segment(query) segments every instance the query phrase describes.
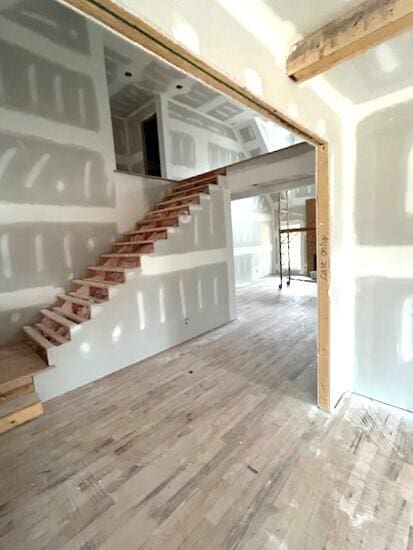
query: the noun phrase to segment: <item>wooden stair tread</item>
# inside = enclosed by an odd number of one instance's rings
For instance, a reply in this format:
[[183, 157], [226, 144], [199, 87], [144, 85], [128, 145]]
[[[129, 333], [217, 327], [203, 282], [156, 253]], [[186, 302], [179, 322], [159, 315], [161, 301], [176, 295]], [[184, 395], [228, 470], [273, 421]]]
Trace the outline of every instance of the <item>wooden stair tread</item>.
[[42, 309], [41, 312], [43, 315], [63, 326], [64, 326], [69, 329], [76, 326], [76, 323], [59, 314], [54, 311], [53, 311], [46, 309]]
[[177, 191], [181, 191], [187, 189], [195, 188], [200, 185], [208, 185], [206, 184], [216, 185], [217, 183], [217, 178], [215, 177], [210, 177], [212, 178], [207, 178], [203, 180], [188, 182], [179, 183], [173, 190], [173, 192]]
[[69, 320], [73, 321], [76, 323], [82, 323], [90, 319], [78, 315], [75, 313], [66, 311], [61, 308], [57, 307], [53, 307], [53, 311], [65, 318]]
[[159, 206], [176, 202], [190, 200], [199, 197], [201, 193], [197, 192], [199, 193], [195, 193], [187, 195], [182, 195], [182, 197], [172, 197], [167, 200], [158, 203], [158, 207]]
[[88, 301], [79, 297], [75, 297], [71, 295], [70, 296], [70, 292], [68, 296], [64, 294], [58, 295], [58, 298], [78, 305], [85, 306], [89, 307], [92, 303]]
[[124, 241], [113, 243], [112, 247], [113, 246], [119, 247], [123, 246], [138, 245], [145, 245], [152, 244], [156, 241], [152, 240], [144, 240], [140, 241]]
[[148, 212], [147, 216], [153, 215], [151, 214], [156, 214], [174, 211], [179, 210], [188, 209], [188, 208], [193, 205], [187, 204], [183, 204], [185, 205], [180, 205], [163, 208], [158, 209], [154, 209]]
[[36, 393], [33, 390], [32, 392], [20, 395], [12, 399], [6, 400], [0, 405], [0, 435], [14, 428], [38, 417], [43, 414], [43, 407]]
[[124, 235], [135, 235], [140, 233], [151, 232], [155, 232], [166, 231], [167, 229], [168, 228], [160, 227], [156, 227], [158, 228], [146, 229], [137, 229], [129, 231], [124, 233]]
[[89, 266], [88, 269], [90, 270], [104, 272], [109, 272], [124, 273], [130, 271], [134, 269], [138, 269], [138, 268], [110, 266]]
[[108, 254], [102, 254], [101, 257], [104, 258], [139, 258], [143, 255], [139, 253], [110, 253]]
[[49, 367], [38, 354], [33, 351], [25, 342], [0, 348], [0, 385], [4, 384], [24, 378], [45, 370]]
[[197, 175], [186, 178], [180, 181], [179, 183], [187, 182], [200, 181], [198, 180], [208, 179], [213, 177], [217, 177], [219, 175], [226, 175], [227, 169], [226, 167], [220, 167]]
[[12, 400], [1, 403], [0, 401], [0, 419], [16, 411], [20, 410], [36, 403], [40, 402], [39, 398], [35, 392], [31, 392], [31, 393], [24, 395], [19, 396]]
[[[203, 182], [197, 183], [196, 182], [186, 188], [182, 188], [176, 187], [168, 196], [169, 200], [173, 199], [180, 196], [184, 197], [191, 193], [195, 194], [208, 193], [209, 191], [209, 186], [213, 184], [207, 182]], [[206, 191], [202, 191], [202, 189], [206, 189]]]
[[24, 326], [22, 329], [29, 337], [32, 340], [38, 345], [47, 351], [49, 348], [54, 347], [54, 344], [46, 339], [40, 332], [39, 330], [34, 327], [28, 326]]
[[99, 304], [103, 303], [108, 300], [98, 298], [91, 296], [83, 297], [85, 296], [80, 297], [74, 292], [69, 292], [68, 295], [77, 299], [78, 298], [79, 298], [83, 301], [87, 302], [90, 305]]
[[121, 282], [109, 281], [95, 281], [92, 279], [88, 278], [80, 280], [76, 279], [72, 281], [74, 284], [82, 286], [91, 286], [93, 287], [107, 289], [112, 286], [119, 284], [121, 284]]
[[69, 340], [63, 336], [46, 326], [40, 323], [36, 323], [36, 325], [35, 325], [41, 332], [55, 340], [57, 342], [61, 344], [67, 343]]

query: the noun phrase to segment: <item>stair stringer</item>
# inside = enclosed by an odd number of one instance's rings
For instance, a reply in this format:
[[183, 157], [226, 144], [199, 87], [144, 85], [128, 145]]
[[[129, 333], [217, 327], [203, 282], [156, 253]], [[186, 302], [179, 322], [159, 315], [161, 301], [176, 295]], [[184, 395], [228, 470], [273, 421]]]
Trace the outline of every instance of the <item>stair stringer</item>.
[[231, 320], [230, 306], [232, 247], [225, 228], [225, 220], [229, 198], [228, 192], [223, 187], [211, 186], [210, 195], [201, 195], [200, 204], [191, 208], [191, 215], [180, 217], [180, 226], [169, 231], [167, 240], [155, 242], [155, 253], [143, 256], [141, 268], [130, 273], [126, 282], [115, 287], [110, 300], [95, 307], [92, 319], [77, 326], [68, 342], [48, 350], [48, 360], [55, 367], [37, 376], [35, 380], [37, 392], [43, 401], [84, 385], [222, 325]]

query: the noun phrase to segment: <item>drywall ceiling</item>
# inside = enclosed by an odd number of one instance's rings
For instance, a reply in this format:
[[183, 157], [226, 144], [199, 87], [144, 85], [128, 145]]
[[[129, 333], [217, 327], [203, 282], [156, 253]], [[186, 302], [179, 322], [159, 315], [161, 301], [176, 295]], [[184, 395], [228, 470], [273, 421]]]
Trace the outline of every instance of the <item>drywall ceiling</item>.
[[193, 108], [204, 115], [233, 127], [248, 126], [257, 115], [252, 111], [179, 71], [168, 64], [111, 32], [106, 29], [102, 29], [105, 48], [105, 59], [112, 115], [126, 117], [132, 113], [159, 94], [163, 94], [167, 99], [171, 99], [182, 105]]
[[247, 160], [228, 167], [226, 180], [233, 199], [271, 193], [293, 188], [314, 184], [315, 178], [315, 148], [309, 144], [304, 142], [256, 158]]

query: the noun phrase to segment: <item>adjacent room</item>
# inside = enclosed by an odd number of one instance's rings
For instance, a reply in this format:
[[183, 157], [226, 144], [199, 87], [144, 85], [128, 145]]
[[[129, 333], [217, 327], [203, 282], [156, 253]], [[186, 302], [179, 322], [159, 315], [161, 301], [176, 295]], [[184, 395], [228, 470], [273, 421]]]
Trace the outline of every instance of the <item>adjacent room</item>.
[[0, 490], [0, 548], [24, 549], [411, 550], [413, 542], [413, 416], [412, 155], [413, 147], [413, 6], [411, 0], [300, 0], [294, 3], [270, 0], [211, 0], [206, 3], [189, 0], [3, 0], [0, 4]]

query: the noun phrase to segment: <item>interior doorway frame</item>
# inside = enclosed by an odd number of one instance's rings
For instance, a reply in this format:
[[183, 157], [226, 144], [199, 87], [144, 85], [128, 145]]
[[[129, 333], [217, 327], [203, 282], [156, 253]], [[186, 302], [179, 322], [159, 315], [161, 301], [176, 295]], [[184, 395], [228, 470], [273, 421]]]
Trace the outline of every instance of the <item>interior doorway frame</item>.
[[111, 0], [62, 0], [83, 14], [94, 19], [129, 40], [191, 76], [216, 90], [234, 99], [240, 103], [302, 137], [316, 148], [316, 206], [317, 228], [317, 259], [318, 263], [317, 284], [318, 289], [317, 390], [317, 402], [321, 410], [331, 411], [330, 394], [330, 305], [329, 294], [330, 272], [329, 189], [328, 158], [328, 142], [281, 112], [218, 70], [135, 15], [129, 12]]
[[158, 150], [159, 160], [160, 174], [154, 177], [161, 177], [162, 170], [161, 163], [161, 154], [159, 141], [158, 122], [157, 113], [155, 112], [140, 122], [140, 129], [142, 144], [143, 161], [144, 165], [144, 171], [145, 175], [155, 176], [153, 174], [149, 174], [149, 170], [147, 154], [148, 154], [146, 141], [145, 128], [145, 123], [155, 118], [157, 131]]

